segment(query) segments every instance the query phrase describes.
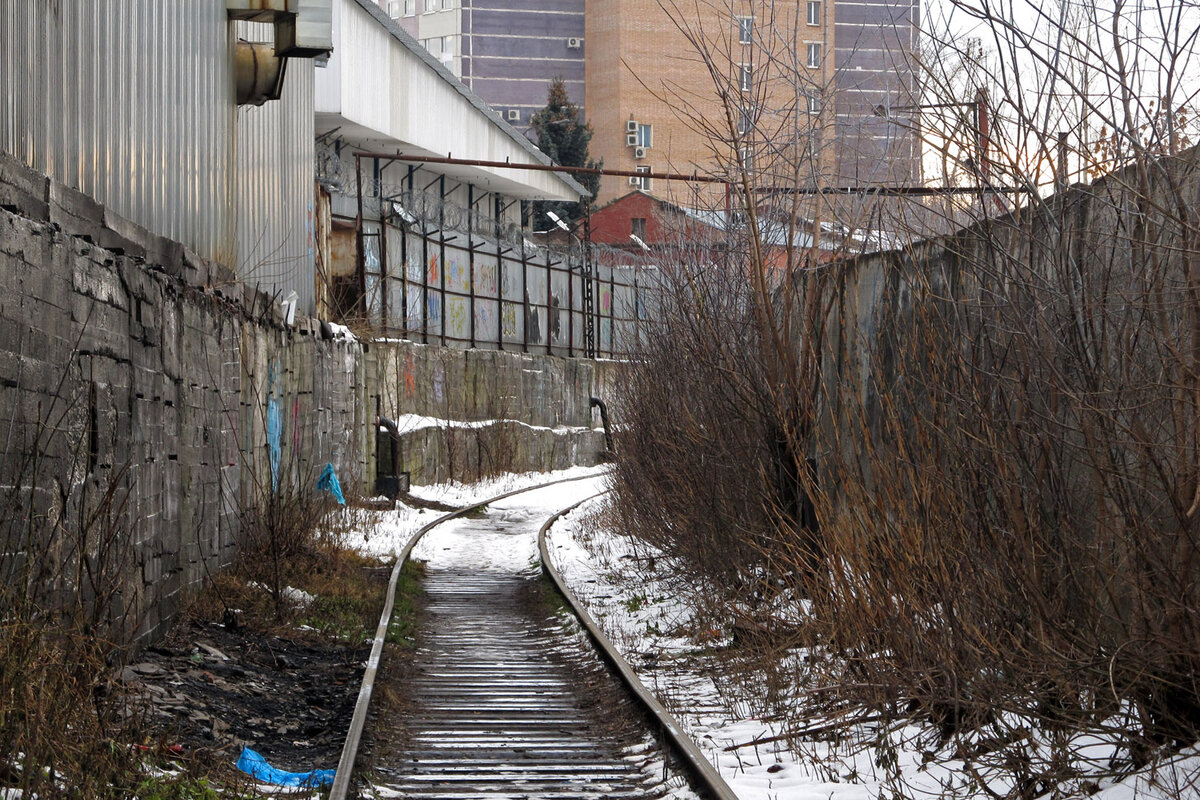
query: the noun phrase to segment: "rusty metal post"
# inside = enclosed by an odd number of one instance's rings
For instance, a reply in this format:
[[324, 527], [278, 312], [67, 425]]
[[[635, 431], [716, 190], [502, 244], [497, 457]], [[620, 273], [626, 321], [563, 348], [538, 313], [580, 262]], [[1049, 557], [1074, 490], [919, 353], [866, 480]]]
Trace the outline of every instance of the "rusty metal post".
[[357, 200], [357, 212], [355, 224], [356, 230], [356, 275], [359, 291], [359, 300], [365, 312], [365, 262], [363, 232], [363, 191], [361, 161], [361, 157], [355, 154], [356, 170]]
[[[568, 263], [567, 279], [568, 289], [568, 357], [574, 357], [574, 320], [575, 316], [574, 297], [574, 270], [569, 267], [569, 260]], [[582, 259], [582, 246], [581, 248], [581, 261]], [[582, 262], [580, 268], [582, 271]]]
[[469, 328], [470, 348], [476, 348], [476, 304], [475, 271], [474, 226], [475, 205], [473, 184], [468, 183], [468, 208], [467, 231], [469, 312]]
[[497, 346], [498, 350], [504, 350], [504, 330], [503, 326], [504, 314], [504, 289], [505, 263], [501, 232], [502, 228], [501, 198], [493, 192], [493, 205], [494, 233], [496, 241], [497, 279]]
[[447, 343], [446, 261], [445, 210], [445, 175], [441, 175], [438, 180], [439, 186], [438, 230], [439, 248], [439, 290], [440, 298], [439, 303], [441, 324], [440, 325], [440, 340], [441, 346], [445, 347]]
[[419, 219], [421, 234], [421, 243], [422, 261], [421, 266], [422, 300], [423, 307], [421, 316], [422, 322], [422, 344], [429, 344], [429, 329], [430, 289], [428, 272], [429, 256], [429, 234], [423, 218]]
[[381, 328], [384, 332], [388, 331], [389, 313], [389, 281], [387, 256], [388, 244], [388, 229], [384, 199], [383, 184], [383, 169], [380, 165], [379, 158], [375, 158], [373, 169], [378, 190], [380, 235], [379, 276], [380, 292]]
[[546, 304], [547, 316], [545, 328], [546, 344], [546, 354], [553, 354], [553, 321], [551, 316], [552, 312], [553, 293], [552, 288], [552, 277], [551, 250], [547, 246], [546, 253]]
[[[528, 265], [526, 241], [523, 227], [522, 230], [520, 247], [521, 259], [521, 277], [523, 317], [522, 328], [522, 353], [529, 353], [529, 320], [530, 300], [528, 290]], [[522, 201], [522, 219], [524, 219], [526, 201]]]
[[593, 276], [594, 266], [591, 262], [590, 253], [591, 234], [590, 229], [590, 216], [584, 218], [585, 234], [582, 245], [584, 252], [583, 278], [584, 282], [583, 298], [585, 333], [585, 357], [594, 359], [596, 355], [595, 306], [595, 294], [596, 286]]

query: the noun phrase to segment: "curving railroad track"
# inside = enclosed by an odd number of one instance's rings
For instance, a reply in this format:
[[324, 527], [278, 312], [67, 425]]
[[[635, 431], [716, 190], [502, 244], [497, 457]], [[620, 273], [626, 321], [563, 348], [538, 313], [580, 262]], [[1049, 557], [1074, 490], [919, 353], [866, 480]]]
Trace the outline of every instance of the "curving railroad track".
[[[703, 756], [642, 686], [581, 608], [574, 609], [591, 633], [549, 611], [542, 597], [547, 590], [536, 567], [539, 539], [563, 510], [545, 511], [545, 493], [561, 481], [503, 495], [441, 518], [415, 533], [398, 560], [377, 637], [330, 798], [336, 800], [352, 796], [508, 800], [523, 798], [734, 798]], [[368, 782], [353, 774], [363, 727], [380, 662], [399, 569], [416, 547], [426, 562], [424, 588], [426, 601], [412, 674], [404, 681], [408, 704], [383, 758], [375, 756]], [[542, 507], [508, 498], [542, 491]], [[447, 525], [470, 513], [472, 518]]]

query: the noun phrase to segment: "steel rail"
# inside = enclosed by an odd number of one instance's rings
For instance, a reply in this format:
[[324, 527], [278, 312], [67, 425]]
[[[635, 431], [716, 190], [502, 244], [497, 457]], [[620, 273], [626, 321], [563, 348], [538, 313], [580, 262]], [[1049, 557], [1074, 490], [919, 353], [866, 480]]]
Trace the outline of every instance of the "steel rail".
[[439, 517], [421, 528], [412, 535], [398, 557], [391, 573], [384, 606], [373, 642], [349, 729], [336, 770], [334, 781], [328, 796], [329, 800], [346, 800], [364, 729], [375, 680], [381, 660], [384, 643], [394, 607], [396, 589], [401, 569], [415, 546], [426, 533], [442, 524], [469, 514], [492, 503], [523, 493], [537, 490], [564, 483], [593, 478], [596, 474], [588, 474], [548, 482], [507, 492], [470, 505], [451, 513]]
[[739, 800], [736, 795], [691, 737], [686, 734], [678, 721], [644, 685], [628, 662], [617, 650], [580, 601], [570, 589], [550, 559], [546, 543], [546, 533], [555, 522], [588, 501], [607, 492], [601, 492], [560, 511], [546, 521], [539, 531], [538, 538], [539, 553], [543, 571], [551, 578], [603, 656], [642, 705], [660, 724], [686, 762], [694, 780], [701, 784], [709, 796], [718, 800]]

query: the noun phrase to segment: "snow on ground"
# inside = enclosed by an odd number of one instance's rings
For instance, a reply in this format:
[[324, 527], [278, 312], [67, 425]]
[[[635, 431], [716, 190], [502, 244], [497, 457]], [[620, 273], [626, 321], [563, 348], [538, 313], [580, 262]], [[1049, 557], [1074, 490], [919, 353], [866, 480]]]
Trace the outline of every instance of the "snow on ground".
[[[510, 491], [566, 478], [591, 478], [562, 485], [532, 495], [521, 495], [529, 502], [549, 502], [552, 507], [556, 496], [554, 489], [560, 489], [565, 497], [571, 497], [575, 487], [597, 481], [608, 470], [606, 466], [590, 467], [577, 467], [548, 473], [534, 472], [511, 474], [471, 484], [450, 483], [411, 487], [411, 494], [423, 500], [435, 501], [454, 507], [464, 507]], [[376, 523], [361, 525], [344, 541], [347, 546], [359, 549], [368, 554], [385, 558], [397, 555], [417, 530], [448, 512], [415, 508], [398, 503], [395, 511], [379, 512]], [[598, 484], [592, 484], [593, 488], [578, 498], [585, 497], [599, 490]], [[570, 505], [572, 501], [566, 501], [558, 508]]]
[[544, 488], [488, 504], [489, 520], [494, 523], [494, 530], [479, 531], [478, 523], [468, 518], [457, 519], [440, 526], [422, 539], [413, 550], [413, 557], [425, 561], [433, 560], [439, 551], [453, 551], [460, 554], [456, 559], [456, 565], [502, 572], [519, 572], [538, 563], [537, 533], [544, 521], [556, 512], [601, 491], [602, 475]]
[[[806, 743], [804, 753], [790, 752], [781, 743], [766, 741], [782, 733], [776, 724], [755, 714], [755, 693], [761, 698], [769, 690], [742, 679], [713, 679], [720, 672], [703, 656], [688, 609], [682, 601], [680, 587], [668, 585], [663, 577], [671, 572], [658, 557], [657, 569], [644, 567], [649, 550], [594, 523], [581, 522], [591, 504], [553, 526], [548, 543], [552, 560], [641, 678], [675, 714], [742, 800], [861, 800], [887, 797], [932, 798], [990, 798], [964, 764], [943, 751], [937, 754], [932, 731], [917, 725], [901, 725], [886, 730], [863, 724], [841, 743], [817, 740]], [[1118, 781], [1101, 777], [1083, 794], [1099, 800], [1173, 800], [1200, 797], [1200, 749], [1190, 748], [1171, 761]], [[990, 789], [1002, 795], [1012, 789], [997, 776], [985, 775]], [[790, 686], [783, 691], [803, 692], [803, 686]], [[1103, 749], [1104, 743], [1091, 742], [1091, 750]]]

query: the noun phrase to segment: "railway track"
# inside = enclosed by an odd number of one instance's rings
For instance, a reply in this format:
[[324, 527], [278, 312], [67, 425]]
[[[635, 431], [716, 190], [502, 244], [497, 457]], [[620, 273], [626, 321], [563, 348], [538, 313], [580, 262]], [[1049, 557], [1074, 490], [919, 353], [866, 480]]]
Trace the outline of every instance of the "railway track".
[[[368, 796], [431, 800], [477, 798], [492, 800], [591, 798], [733, 798], [716, 773], [703, 774], [707, 761], [685, 737], [678, 743], [678, 727], [661, 708], [647, 707], [644, 687], [629, 688], [612, 645], [583, 635], [579, 627], [548, 611], [542, 595], [548, 591], [536, 568], [538, 534], [550, 512], [531, 512], [503, 499], [544, 489], [544, 485], [488, 500], [486, 514], [439, 529], [465, 512], [445, 516], [416, 533], [401, 556], [406, 559], [416, 546], [426, 561], [424, 587], [426, 605], [413, 672], [405, 681], [408, 705], [384, 757], [373, 759]], [[330, 799], [350, 797], [353, 769], [380, 656], [374, 650]], [[386, 631], [390, 607], [381, 620], [381, 635]]]

